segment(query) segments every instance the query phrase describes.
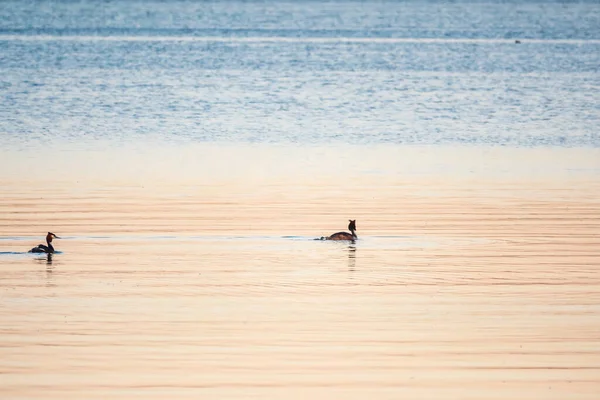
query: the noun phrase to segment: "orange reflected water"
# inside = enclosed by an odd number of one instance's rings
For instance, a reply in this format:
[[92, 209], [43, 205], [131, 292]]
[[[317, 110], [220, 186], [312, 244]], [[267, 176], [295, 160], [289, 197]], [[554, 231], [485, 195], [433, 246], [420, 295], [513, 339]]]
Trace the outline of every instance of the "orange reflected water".
[[[600, 390], [600, 152], [592, 150], [516, 150], [364, 148], [329, 149], [268, 147], [224, 148], [200, 145], [191, 147], [94, 152], [2, 154], [0, 212], [0, 396], [11, 399], [128, 398], [325, 398], [596, 399]], [[48, 229], [63, 237], [54, 244], [61, 252], [52, 258], [20, 253], [40, 243]], [[346, 228], [348, 218], [357, 219], [359, 241], [354, 244], [311, 240]]]

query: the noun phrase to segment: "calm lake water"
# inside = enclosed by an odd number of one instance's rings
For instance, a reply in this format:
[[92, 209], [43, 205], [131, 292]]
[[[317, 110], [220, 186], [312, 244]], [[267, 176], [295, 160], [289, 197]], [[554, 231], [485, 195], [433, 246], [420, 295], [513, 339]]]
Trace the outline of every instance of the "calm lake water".
[[[599, 120], [600, 8], [596, 3], [342, 2], [16, 2], [0, 3], [0, 344], [0, 395], [3, 399], [232, 398], [596, 399], [600, 390], [600, 155]], [[313, 240], [346, 228], [348, 219], [357, 219], [359, 240], [352, 244]], [[26, 252], [42, 241], [47, 230], [58, 234], [52, 259]]]
[[0, 127], [5, 147], [34, 146], [51, 142], [77, 144], [106, 140], [117, 143], [155, 140], [186, 143], [195, 142], [335, 144], [364, 144], [478, 145], [598, 147], [600, 64], [600, 6], [595, 2], [562, 3], [552, 2], [465, 2], [409, 1], [405, 2], [307, 1], [144, 2], [127, 0], [111, 2], [3, 2], [0, 6], [0, 96]]

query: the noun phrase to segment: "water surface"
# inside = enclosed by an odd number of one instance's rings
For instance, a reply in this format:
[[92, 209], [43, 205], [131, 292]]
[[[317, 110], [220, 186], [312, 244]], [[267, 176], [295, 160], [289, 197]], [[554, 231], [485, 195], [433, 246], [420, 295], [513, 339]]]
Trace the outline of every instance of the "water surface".
[[[0, 3], [0, 395], [7, 399], [203, 398], [552, 399], [596, 399], [600, 390], [600, 272], [600, 176], [599, 123], [600, 7], [593, 1], [576, 2], [302, 1], [147, 2], [124, 0], [111, 2], [5, 1]], [[346, 228], [348, 219], [357, 219], [359, 239], [355, 244], [313, 240]], [[27, 253], [49, 230], [62, 237], [52, 258]]]
[[[598, 391], [599, 277], [598, 273], [600, 213], [597, 150], [488, 150], [484, 158], [479, 149], [432, 150], [426, 149], [347, 148], [341, 158], [337, 149], [303, 149], [267, 146], [228, 149], [237, 156], [219, 161], [202, 157], [215, 151], [202, 145], [177, 151], [145, 149], [126, 161], [116, 152], [88, 153], [86, 168], [74, 168], [65, 157], [56, 163], [49, 178], [30, 174], [26, 185], [2, 173], [3, 198], [0, 204], [0, 314], [3, 322], [0, 383], [6, 398], [144, 398], [216, 396], [227, 398], [333, 397], [492, 398], [595, 398]], [[63, 236], [52, 259], [23, 252], [38, 243], [47, 229]], [[357, 219], [359, 239], [356, 243], [319, 242], [313, 239], [345, 228], [348, 218]], [[48, 156], [34, 151], [19, 154], [22, 168]], [[268, 161], [287, 160], [280, 169], [265, 170]], [[214, 173], [201, 173], [204, 163], [214, 166]]]

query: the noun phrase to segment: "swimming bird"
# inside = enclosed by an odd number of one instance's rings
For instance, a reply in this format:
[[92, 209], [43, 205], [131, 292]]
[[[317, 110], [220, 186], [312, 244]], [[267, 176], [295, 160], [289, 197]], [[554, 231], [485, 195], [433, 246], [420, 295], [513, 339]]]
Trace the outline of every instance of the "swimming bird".
[[56, 236], [53, 232], [48, 232], [46, 237], [46, 241], [47, 245], [40, 244], [36, 247], [32, 248], [29, 252], [34, 253], [46, 253], [51, 254], [55, 252], [55, 250], [51, 243], [54, 237], [55, 238], [60, 239], [60, 237]]
[[349, 220], [350, 224], [349, 222], [348, 229], [349, 229], [351, 233], [343, 232], [339, 232], [335, 233], [330, 236], [325, 238], [327, 240], [349, 240], [353, 241], [357, 239], [358, 238], [355, 232], [356, 230], [356, 220]]

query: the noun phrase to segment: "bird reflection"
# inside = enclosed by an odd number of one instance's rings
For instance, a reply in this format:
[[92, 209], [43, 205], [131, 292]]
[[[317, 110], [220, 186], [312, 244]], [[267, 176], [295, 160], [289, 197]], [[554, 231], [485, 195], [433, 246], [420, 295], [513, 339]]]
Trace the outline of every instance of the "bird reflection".
[[56, 286], [53, 279], [54, 268], [53, 265], [53, 254], [49, 253], [43, 258], [39, 258], [37, 259], [40, 263], [44, 261], [46, 262], [45, 276], [46, 278], [46, 286], [48, 287], [52, 287]]
[[44, 260], [45, 261], [47, 266], [52, 266], [53, 262], [53, 254], [51, 253], [47, 253], [44, 257], [40, 257], [35, 259], [36, 261], [37, 262], [41, 264]]
[[348, 265], [349, 271], [354, 271], [356, 266], [356, 247], [354, 243], [353, 243], [348, 246]]

